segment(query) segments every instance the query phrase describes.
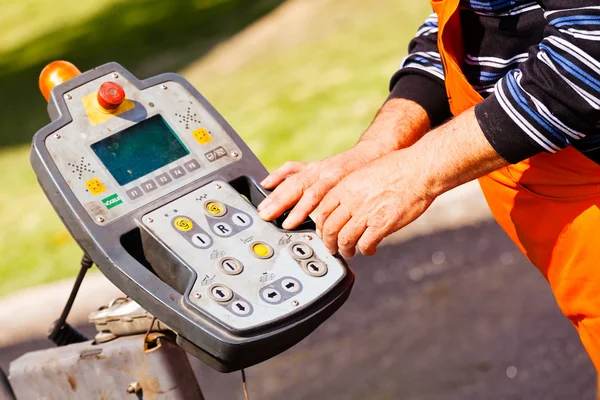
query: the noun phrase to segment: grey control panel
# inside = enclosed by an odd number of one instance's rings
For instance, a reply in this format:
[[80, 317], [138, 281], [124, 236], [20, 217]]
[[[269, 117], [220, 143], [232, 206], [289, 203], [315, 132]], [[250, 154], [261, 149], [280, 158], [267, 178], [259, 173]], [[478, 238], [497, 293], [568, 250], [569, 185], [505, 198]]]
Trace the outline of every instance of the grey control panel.
[[187, 302], [225, 325], [240, 331], [271, 323], [309, 305], [337, 284], [346, 274], [346, 269], [339, 260], [329, 253], [319, 239], [312, 233], [285, 232], [260, 219], [254, 207], [227, 183], [222, 181], [214, 181], [190, 193], [143, 216], [142, 225], [174, 253], [178, 255], [194, 273], [195, 281], [186, 295]]
[[[46, 139], [46, 145], [59, 170], [75, 195], [91, 217], [99, 224], [108, 223], [187, 184], [239, 160], [242, 156], [241, 151], [209, 112], [186, 90], [175, 82], [169, 82], [142, 90], [138, 89], [124, 77], [117, 74], [109, 74], [89, 82], [65, 94], [65, 102], [71, 114], [75, 116], [72, 123], [60, 129]], [[95, 95], [102, 83], [111, 81], [120, 84], [127, 94], [127, 99], [121, 107], [121, 113], [115, 115], [103, 113], [93, 103]], [[176, 145], [171, 158], [157, 160], [160, 150], [149, 145], [155, 138], [164, 147]], [[147, 169], [133, 170], [131, 165], [148, 163]], [[161, 127], [171, 138], [159, 135]], [[109, 162], [115, 163], [112, 171], [106, 167]], [[118, 132], [128, 132], [119, 138]]]
[[[314, 230], [314, 223], [308, 219], [298, 231], [285, 231], [277, 224], [260, 220], [255, 206], [267, 195], [258, 184], [268, 173], [256, 156], [227, 122], [193, 86], [179, 75], [165, 74], [142, 81], [118, 64], [111, 63], [83, 73], [52, 89], [48, 111], [53, 121], [37, 132], [33, 138], [31, 161], [39, 181], [50, 202], [77, 242], [106, 276], [128, 296], [177, 334], [177, 344], [216, 369], [226, 372], [254, 365], [278, 354], [302, 340], [335, 312], [348, 299], [355, 277], [341, 257], [330, 254]], [[100, 86], [124, 89], [118, 107], [110, 111], [102, 106]]]

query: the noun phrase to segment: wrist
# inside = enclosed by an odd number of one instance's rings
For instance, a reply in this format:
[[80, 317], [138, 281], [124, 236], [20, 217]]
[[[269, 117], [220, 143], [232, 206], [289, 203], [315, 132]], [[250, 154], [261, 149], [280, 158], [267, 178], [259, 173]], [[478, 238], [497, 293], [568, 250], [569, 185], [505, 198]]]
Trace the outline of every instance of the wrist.
[[349, 151], [354, 154], [352, 155], [358, 158], [364, 162], [370, 162], [394, 151], [387, 143], [376, 140], [370, 140], [361, 140]]
[[509, 164], [493, 148], [485, 137], [475, 117], [473, 109], [470, 109], [441, 127], [437, 128], [426, 135], [413, 146], [405, 150], [412, 164], [417, 166], [423, 183], [432, 197], [436, 197], [452, 189]]

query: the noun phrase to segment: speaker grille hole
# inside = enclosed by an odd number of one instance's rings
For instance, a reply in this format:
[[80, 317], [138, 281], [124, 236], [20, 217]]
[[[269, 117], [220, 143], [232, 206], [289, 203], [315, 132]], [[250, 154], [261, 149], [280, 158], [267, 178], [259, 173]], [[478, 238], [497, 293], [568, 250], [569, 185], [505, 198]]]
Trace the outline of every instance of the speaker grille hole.
[[180, 123], [185, 124], [185, 129], [190, 129], [190, 125], [189, 127], [190, 122], [194, 122], [194, 123], [198, 124], [201, 122], [197, 119], [197, 115], [196, 113], [192, 113], [191, 108], [192, 107], [188, 107], [187, 112], [186, 114], [181, 114], [175, 113], [174, 115], [178, 118], [179, 122]]
[[81, 158], [78, 162], [68, 163], [68, 166], [71, 167], [72, 171], [73, 174], [77, 175], [79, 180], [82, 180], [85, 173], [88, 173], [95, 174], [95, 172], [92, 168], [90, 163], [86, 162], [85, 157], [81, 157]]

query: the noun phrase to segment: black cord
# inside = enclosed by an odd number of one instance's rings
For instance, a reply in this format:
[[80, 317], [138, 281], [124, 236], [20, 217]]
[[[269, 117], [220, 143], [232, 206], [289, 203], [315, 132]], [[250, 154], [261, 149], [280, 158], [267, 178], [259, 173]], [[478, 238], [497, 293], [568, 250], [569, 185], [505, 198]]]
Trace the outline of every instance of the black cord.
[[243, 390], [245, 398], [245, 400], [249, 400], [250, 399], [248, 390], [247, 385], [245, 371], [244, 369], [241, 369], [242, 385]]
[[49, 339], [59, 346], [80, 342], [88, 340], [84, 335], [80, 333], [74, 328], [67, 324], [66, 320], [70, 312], [80, 287], [88, 269], [92, 268], [93, 262], [89, 256], [85, 252], [81, 260], [81, 267], [67, 302], [64, 307], [60, 317], [51, 325], [48, 337]]

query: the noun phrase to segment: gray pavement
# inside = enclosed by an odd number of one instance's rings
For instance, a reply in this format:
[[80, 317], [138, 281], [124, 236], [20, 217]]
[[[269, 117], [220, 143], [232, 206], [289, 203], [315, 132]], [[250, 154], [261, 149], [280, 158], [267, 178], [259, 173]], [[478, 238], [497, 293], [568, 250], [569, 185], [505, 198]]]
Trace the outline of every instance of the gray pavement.
[[[488, 399], [594, 399], [595, 372], [572, 326], [561, 314], [544, 279], [517, 250], [496, 224], [488, 221], [474, 226], [440, 232], [383, 247], [374, 258], [358, 257], [350, 261], [358, 279], [350, 299], [337, 314], [306, 339], [292, 349], [247, 371], [251, 399], [413, 399], [417, 400]], [[242, 399], [239, 374], [219, 374], [195, 360], [194, 365], [207, 399]], [[49, 345], [45, 340], [37, 340], [0, 348], [0, 365], [6, 368], [9, 361], [23, 352]]]

